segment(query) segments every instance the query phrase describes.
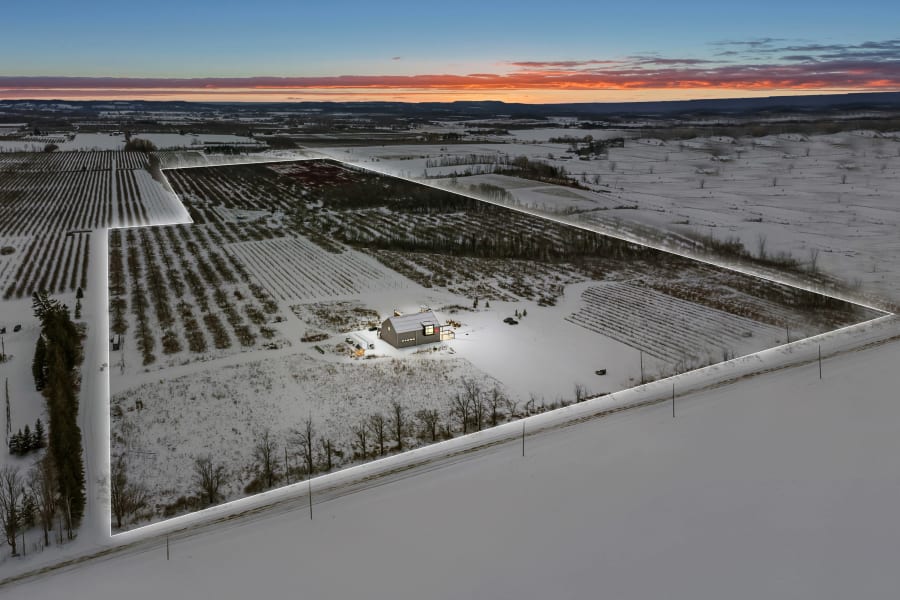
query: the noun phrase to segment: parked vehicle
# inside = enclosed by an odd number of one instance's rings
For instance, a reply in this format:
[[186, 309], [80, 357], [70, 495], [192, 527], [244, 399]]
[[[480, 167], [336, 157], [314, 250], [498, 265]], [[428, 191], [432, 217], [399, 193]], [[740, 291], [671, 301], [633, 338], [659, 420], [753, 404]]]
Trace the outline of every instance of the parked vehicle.
[[22, 328], [21, 324], [16, 324], [13, 329], [13, 332], [19, 332], [21, 329]]

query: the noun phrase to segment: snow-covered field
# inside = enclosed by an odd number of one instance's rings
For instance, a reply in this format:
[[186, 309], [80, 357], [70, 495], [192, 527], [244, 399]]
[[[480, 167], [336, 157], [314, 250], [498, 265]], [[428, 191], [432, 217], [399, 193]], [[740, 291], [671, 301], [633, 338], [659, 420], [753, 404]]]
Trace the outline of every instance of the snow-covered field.
[[[207, 215], [218, 214], [225, 226], [199, 225], [179, 234], [189, 250], [191, 243], [233, 265], [240, 282], [222, 290], [241, 301], [265, 300], [248, 289], [237, 265], [277, 301], [277, 321], [260, 326], [274, 330], [271, 348], [263, 338], [196, 356], [184, 349], [149, 369], [142, 366], [136, 344], [126, 343], [127, 362], [113, 365], [113, 450], [128, 452], [132, 477], [153, 488], [155, 502], [166, 504], [189, 492], [193, 458], [204, 452], [226, 461], [233, 476], [227, 497], [243, 496], [241, 489], [253, 476], [253, 444], [267, 428], [285, 449], [290, 430], [311, 416], [322, 439], [352, 438], [354, 425], [376, 412], [388, 413], [390, 399], [401, 397], [410, 416], [422, 409], [438, 409], [445, 427], [451, 427], [453, 395], [464, 392], [463, 379], [476, 380], [485, 393], [495, 386], [514, 403], [505, 412], [538, 412], [573, 400], [576, 384], [585, 393], [609, 393], [639, 384], [643, 369], [650, 378], [665, 376], [680, 359], [680, 370], [707, 362], [685, 359], [696, 342], [707, 346], [710, 362], [784, 342], [783, 329], [729, 314], [718, 319], [713, 310], [624, 282], [598, 288], [597, 281], [565, 280], [556, 306], [545, 306], [533, 299], [508, 297], [470, 311], [471, 294], [446, 287], [425, 288], [368, 254], [348, 249], [341, 255], [330, 254], [302, 235], [262, 234], [263, 229], [281, 230], [285, 223], [252, 225], [261, 236], [250, 241], [235, 233], [245, 221], [273, 217], [290, 206], [287, 198], [267, 212], [232, 207], [249, 201], [240, 190], [233, 196], [213, 196], [193, 204]], [[887, 166], [873, 175], [879, 182], [869, 185], [871, 207], [856, 200], [826, 219], [813, 210], [815, 194], [829, 194], [833, 184], [799, 195], [784, 191], [779, 201], [753, 205], [751, 175], [746, 176], [732, 207], [722, 209], [719, 195], [693, 198], [687, 191], [692, 174], [705, 176], [702, 191], [716, 191], [715, 182], [740, 180], [722, 175], [743, 159], [750, 174], [761, 164], [771, 171], [778, 162], [766, 163], [762, 154], [780, 146], [778, 140], [741, 151], [743, 158], [713, 161], [719, 174], [682, 171], [688, 163], [673, 156], [657, 162], [678, 165], [663, 183], [669, 205], [657, 204], [602, 177], [595, 183], [586, 171], [586, 191], [488, 174], [459, 178], [459, 185], [486, 182], [509, 190], [515, 204], [605, 227], [616, 226], [650, 238], [669, 232], [684, 236], [727, 229], [754, 250], [761, 242], [771, 254], [796, 249], [797, 237], [811, 261], [810, 240], [836, 229], [831, 241], [853, 260], [837, 268], [823, 248], [816, 267], [847, 279], [861, 253], [884, 253], [887, 266], [874, 268], [874, 274], [889, 275], [895, 241], [888, 233], [897, 210], [888, 200], [892, 183]], [[409, 313], [426, 304], [461, 322], [455, 339], [426, 354], [392, 350], [366, 330], [328, 332], [323, 354], [300, 340], [312, 327], [302, 316], [313, 302], [356, 301], [382, 318], [398, 308]], [[134, 169], [106, 198], [110, 208], [98, 214], [117, 223], [184, 222], [186, 213], [169, 216], [172, 196], [142, 170]], [[2, 323], [22, 321], [26, 329], [7, 338], [16, 360], [0, 366], [0, 380], [18, 364], [10, 387], [14, 420], [34, 421], [44, 408], [21, 357], [33, 354], [35, 333], [27, 337], [30, 306], [25, 298], [3, 303]], [[106, 447], [97, 447], [102, 436], [84, 422], [92, 509], [88, 511], [84, 544], [105, 539]], [[362, 165], [416, 176], [413, 160], [434, 176], [426, 161], [435, 159], [426, 146], [351, 150], [353, 154], [371, 152]], [[105, 340], [92, 341], [85, 389], [94, 415], [102, 363], [109, 362]], [[625, 149], [613, 149], [614, 168], [638, 187], [647, 156], [614, 155], [634, 148], [631, 139]], [[340, 348], [345, 337], [375, 343], [374, 359], [354, 361]], [[566, 150], [523, 141], [502, 146], [504, 151], [543, 158]], [[159, 230], [140, 240], [174, 261], [173, 238]], [[894, 280], [880, 278], [860, 280], [861, 291], [883, 296]], [[0, 239], [19, 258], [30, 238], [19, 234]], [[709, 152], [709, 140], [684, 144], [677, 153]], [[91, 246], [91, 290], [101, 271], [95, 244]], [[850, 236], [834, 215], [855, 219], [861, 230]], [[11, 277], [15, 263], [0, 256], [0, 280]], [[138, 208], [125, 207], [115, 199], [121, 193], [140, 200]], [[575, 164], [609, 165], [604, 161], [559, 160], [573, 173]], [[184, 269], [200, 270], [201, 256], [192, 251]], [[501, 318], [528, 311], [515, 327], [504, 324]], [[469, 146], [458, 153], [497, 151], [493, 146]], [[812, 148], [845, 148], [829, 137]], [[607, 304], [631, 304], [632, 311], [609, 312]], [[856, 162], [840, 167], [852, 175], [860, 168]], [[102, 311], [89, 308], [87, 317], [94, 323]], [[422, 434], [409, 429], [407, 447]], [[341, 450], [348, 457], [354, 448], [348, 442]], [[435, 270], [441, 262], [419, 263]], [[173, 331], [184, 336], [186, 329], [177, 324]], [[854, 156], [867, 153], [853, 145]], [[657, 151], [665, 145], [644, 143]], [[179, 299], [196, 301], [189, 292]], [[813, 144], [800, 138], [789, 143]], [[652, 350], [667, 350], [654, 358]]]
[[[295, 488], [296, 501], [172, 537], [167, 550], [165, 535], [115, 554], [6, 588], [4, 598], [118, 598], [287, 596], [301, 594], [319, 598], [598, 597], [712, 599], [893, 597], [900, 581], [896, 566], [900, 525], [895, 516], [900, 484], [895, 474], [900, 406], [896, 401], [898, 342], [894, 341], [824, 359], [822, 381], [814, 362], [677, 397], [675, 419], [667, 401], [527, 437], [525, 457], [516, 438], [446, 462], [425, 462], [354, 493], [314, 491], [313, 520], [309, 520], [304, 484]], [[770, 350], [759, 363], [790, 353]], [[826, 337], [847, 342], [853, 337], [841, 334]]]
[[[817, 136], [784, 135], [755, 138], [698, 138], [682, 141], [635, 138], [633, 132], [617, 132], [628, 138], [624, 148], [610, 148], [606, 159], [581, 160], [568, 152], [569, 144], [549, 144], [549, 137], [581, 137], [591, 132], [558, 128], [552, 136], [545, 130], [512, 130], [514, 142], [485, 144], [334, 148], [320, 149], [324, 154], [404, 177], [420, 178], [459, 173], [457, 184], [463, 188], [483, 182], [503, 187], [511, 193], [515, 204], [658, 244], [670, 236], [712, 236], [720, 240], [737, 239], [754, 255], [787, 255], [803, 265], [832, 274], [861, 293], [894, 303], [900, 301], [900, 238], [896, 235], [900, 221], [896, 198], [900, 190], [900, 136], [861, 131]], [[470, 156], [527, 156], [567, 170], [571, 178], [589, 190], [568, 189], [493, 175], [489, 164], [433, 169], [427, 161]], [[475, 175], [461, 176], [468, 167]], [[605, 129], [607, 138], [616, 131]]]
[[[829, 329], [819, 315], [767, 299], [766, 283], [729, 281], [730, 275], [645, 260], [624, 267], [607, 260], [600, 271], [583, 271], [575, 266], [416, 251], [371, 250], [329, 233], [332, 225], [365, 235], [403, 236], [409, 230], [421, 239], [451, 231], [499, 244], [487, 230], [500, 223], [568, 252], [566, 232], [531, 217], [446, 210], [459, 197], [430, 198], [441, 210], [406, 210], [403, 186], [392, 188], [387, 203], [363, 186], [370, 177], [323, 162], [170, 171], [173, 188], [182, 194], [199, 223], [189, 226], [115, 232], [111, 238], [112, 330], [126, 334], [125, 348], [113, 349], [111, 370], [113, 455], [126, 457], [129, 477], [147, 487], [152, 503], [129, 526], [196, 508], [193, 462], [207, 454], [217, 457], [230, 475], [224, 498], [240, 498], [259, 473], [254, 447], [266, 431], [279, 449], [279, 484], [289, 483], [300, 459], [296, 432], [307, 418], [313, 420], [321, 442], [338, 451], [332, 464], [341, 468], [372, 454], [362, 449], [355, 433], [378, 415], [390, 416], [391, 400], [399, 400], [408, 416], [403, 436], [405, 448], [430, 441], [419, 411], [434, 410], [442, 437], [485, 426], [481, 419], [460, 413], [454, 399], [466, 395], [466, 381], [478, 383], [477, 406], [483, 406], [497, 389], [500, 422], [562, 406], [591, 395], [611, 393], [640, 383], [785, 343], [794, 327], [793, 339]], [[417, 312], [422, 305], [437, 309], [442, 320], [453, 320], [455, 338], [421, 351], [393, 349], [369, 330], [395, 311]], [[283, 210], [303, 233], [269, 223], [271, 213]], [[358, 196], [330, 196], [328, 190], [342, 181]], [[350, 355], [352, 344], [361, 343], [364, 360]], [[340, 203], [362, 201], [361, 207], [346, 209]], [[326, 464], [322, 448], [315, 461]], [[853, 322], [849, 313], [837, 322]]]

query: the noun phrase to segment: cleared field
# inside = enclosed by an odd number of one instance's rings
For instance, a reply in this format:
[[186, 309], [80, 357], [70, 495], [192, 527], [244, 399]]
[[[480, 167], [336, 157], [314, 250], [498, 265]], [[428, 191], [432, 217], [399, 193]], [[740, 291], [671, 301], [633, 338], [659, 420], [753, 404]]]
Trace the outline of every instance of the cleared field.
[[301, 237], [290, 235], [286, 237], [262, 241], [229, 244], [225, 248], [239, 258], [254, 277], [279, 300], [310, 300], [355, 294], [376, 290], [394, 289], [406, 286], [401, 279], [371, 259], [354, 251], [346, 251], [339, 253], [329, 252], [317, 245]]
[[683, 368], [689, 365], [707, 363], [710, 358], [725, 359], [735, 354], [735, 349], [753, 345], [770, 345], [786, 333], [783, 329], [684, 300], [637, 285], [627, 283], [613, 282], [588, 288], [582, 295], [583, 306], [579, 311], [566, 317], [568, 321], [636, 348], [669, 364], [681, 364]]

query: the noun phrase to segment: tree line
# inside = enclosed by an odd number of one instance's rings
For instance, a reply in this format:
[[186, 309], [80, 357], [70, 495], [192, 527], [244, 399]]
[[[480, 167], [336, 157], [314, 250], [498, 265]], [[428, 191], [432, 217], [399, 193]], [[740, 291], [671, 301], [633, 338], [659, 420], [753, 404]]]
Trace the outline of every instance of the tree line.
[[51, 457], [61, 510], [67, 533], [71, 540], [84, 512], [85, 500], [85, 486], [81, 432], [77, 423], [78, 411], [78, 378], [76, 369], [82, 360], [81, 351], [82, 335], [70, 317], [68, 307], [51, 297], [44, 291], [34, 293], [32, 302], [34, 313], [41, 323], [41, 332], [33, 366], [36, 386], [41, 390], [46, 400], [49, 419], [48, 453]]

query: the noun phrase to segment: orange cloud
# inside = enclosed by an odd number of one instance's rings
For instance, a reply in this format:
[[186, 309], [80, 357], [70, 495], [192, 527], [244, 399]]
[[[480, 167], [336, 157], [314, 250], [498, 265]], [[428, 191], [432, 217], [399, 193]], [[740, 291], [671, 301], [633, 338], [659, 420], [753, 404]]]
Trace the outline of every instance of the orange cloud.
[[[554, 97], [556, 101], [582, 101], [587, 93], [681, 91], [683, 97], [697, 97], [701, 93], [722, 96], [735, 91], [799, 92], [844, 90], [851, 91], [900, 89], [900, 61], [848, 59], [766, 64], [708, 64], [706, 60], [633, 57], [620, 61], [532, 61], [508, 63], [517, 69], [507, 73], [384, 75], [347, 75], [316, 77], [129, 78], [123, 77], [0, 77], [0, 98], [89, 98], [138, 97], [181, 98], [255, 97], [259, 100], [281, 98], [293, 93], [380, 98], [402, 96], [408, 98], [428, 92], [446, 99], [500, 97]], [[577, 93], [579, 100], [569, 98]]]

